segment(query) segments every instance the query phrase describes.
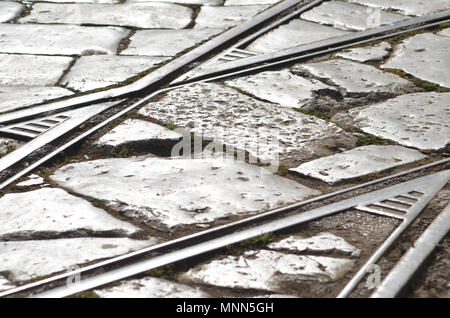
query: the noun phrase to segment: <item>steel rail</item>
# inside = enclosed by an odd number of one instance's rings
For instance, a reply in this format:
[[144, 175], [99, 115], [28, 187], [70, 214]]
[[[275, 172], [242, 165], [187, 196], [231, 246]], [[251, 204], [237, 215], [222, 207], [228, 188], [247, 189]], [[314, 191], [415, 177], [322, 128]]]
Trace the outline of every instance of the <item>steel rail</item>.
[[371, 295], [371, 298], [392, 298], [398, 295], [408, 282], [431, 253], [450, 230], [450, 203], [422, 234], [408, 251], [389, 273], [383, 281], [381, 285], [377, 288], [376, 292]]
[[187, 66], [239, 39], [242, 35], [255, 29], [273, 19], [285, 11], [301, 4], [304, 0], [285, 0], [253, 17], [249, 20], [228, 30], [164, 65], [140, 79], [128, 85], [108, 90], [75, 97], [56, 102], [43, 105], [14, 112], [0, 114], [0, 125], [3, 125], [16, 122], [18, 120], [24, 120], [50, 112], [67, 110], [88, 105], [120, 98], [128, 97], [133, 94], [140, 94], [160, 88], [170, 77], [175, 76]]
[[[211, 234], [218, 230], [223, 231], [240, 225], [247, 224], [255, 220], [259, 220], [263, 218], [284, 212], [300, 207], [309, 203], [318, 201], [361, 188], [397, 177], [403, 176], [412, 173], [428, 168], [448, 163], [450, 158], [439, 161], [379, 179], [356, 186], [348, 188], [308, 200], [267, 212], [254, 217], [249, 218], [209, 230], [204, 231], [192, 235], [168, 242], [129, 254], [87, 267], [80, 269], [78, 273], [85, 273], [85, 271], [90, 270], [97, 269], [101, 266], [112, 264], [118, 261], [122, 261], [135, 256], [140, 256], [146, 253], [157, 251], [159, 249], [170, 247], [176, 244]], [[112, 117], [72, 140], [66, 144], [54, 151], [26, 169], [20, 176], [22, 176], [31, 171], [41, 164], [70, 146], [80, 141], [119, 117], [142, 104], [158, 94], [181, 85], [178, 86], [160, 90], [153, 93], [145, 98], [121, 111]], [[78, 272], [71, 272], [56, 276], [47, 280], [43, 280], [30, 285], [23, 286], [0, 294], [0, 296], [7, 296], [11, 292], [15, 293], [39, 286], [50, 282], [54, 282], [56, 278], [61, 279], [66, 278]], [[6, 181], [0, 186], [0, 189], [17, 179], [17, 178]], [[222, 77], [222, 75], [213, 78], [197, 80], [199, 82], [208, 81]], [[409, 30], [402, 32], [411, 32]], [[355, 45], [353, 42], [351, 45]]]
[[221, 226], [206, 230], [156, 245], [116, 257], [91, 265], [79, 269], [74, 271], [53, 276], [49, 278], [28, 284], [0, 293], [0, 297], [3, 297], [34, 289], [43, 285], [66, 279], [73, 275], [82, 275], [115, 263], [126, 261], [165, 249], [175, 248], [180, 244], [186, 244], [190, 241], [197, 240], [210, 236], [218, 236], [225, 232], [234, 230], [246, 225], [253, 224], [266, 218], [276, 216], [293, 210], [309, 204], [327, 199], [369, 186], [417, 172], [424, 169], [436, 167], [436, 166], [446, 164], [450, 162], [450, 158], [442, 160], [418, 167], [389, 176], [340, 190], [286, 206], [265, 212], [261, 214], [230, 223]]
[[[235, 61], [220, 64], [215, 67], [209, 67], [207, 72], [201, 73], [188, 79], [181, 81], [175, 81], [170, 85], [174, 86], [197, 81], [205, 78], [218, 76], [237, 72], [242, 69], [248, 69], [252, 66], [267, 63], [271, 64], [261, 66], [261, 68], [271, 67], [295, 61], [301, 59], [308, 58], [346, 48], [356, 45], [367, 43], [373, 41], [397, 36], [409, 32], [441, 24], [449, 21], [450, 17], [450, 9], [439, 13], [422, 17], [410, 18], [391, 24], [365, 30], [301, 45], [271, 53], [262, 54]], [[401, 31], [396, 31], [400, 29], [406, 29]], [[192, 72], [194, 74], [195, 68]]]
[[[272, 221], [243, 230], [217, 237], [211, 240], [201, 242], [167, 253], [126, 265], [83, 280], [77, 283], [58, 287], [31, 296], [39, 298], [67, 297], [76, 293], [91, 289], [153, 269], [213, 251], [263, 234], [276, 232], [307, 222], [344, 211], [361, 204], [375, 202], [383, 199], [397, 192], [403, 193], [405, 186], [407, 191], [423, 187], [423, 192], [430, 191], [434, 194], [447, 184], [450, 178], [450, 169], [438, 173], [371, 192], [354, 197], [318, 208]], [[414, 210], [406, 223], [410, 223], [428, 203], [434, 195], [427, 194], [418, 201]], [[68, 273], [65, 277], [76, 275], [80, 271]], [[404, 230], [405, 226], [400, 226], [395, 234], [400, 233], [400, 229]], [[392, 235], [389, 241], [389, 245], [393, 242]], [[6, 295], [6, 293], [0, 294], [0, 297]]]

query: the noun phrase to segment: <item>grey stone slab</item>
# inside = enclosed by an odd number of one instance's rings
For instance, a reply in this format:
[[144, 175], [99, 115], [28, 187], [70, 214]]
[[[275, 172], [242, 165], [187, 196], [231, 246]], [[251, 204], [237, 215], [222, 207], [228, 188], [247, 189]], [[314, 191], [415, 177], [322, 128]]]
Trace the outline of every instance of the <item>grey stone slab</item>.
[[140, 28], [157, 28], [182, 29], [191, 23], [193, 10], [187, 7], [175, 4], [163, 3], [147, 3], [94, 4], [68, 4], [38, 3], [34, 4], [30, 14], [18, 20], [18, 22], [23, 23], [77, 24], [92, 24], [135, 27]]
[[322, 158], [305, 163], [294, 169], [289, 170], [318, 179], [331, 184], [364, 176], [369, 174], [381, 172], [399, 166], [427, 158], [428, 157], [415, 150], [406, 148], [399, 146], [392, 146], [370, 145], [357, 148], [330, 156]]
[[354, 264], [353, 260], [321, 256], [317, 256], [286, 254], [280, 252], [264, 250], [257, 251], [249, 251], [240, 256], [230, 256], [207, 263], [196, 267], [181, 275], [180, 280], [210, 285], [231, 288], [253, 289], [276, 292], [284, 292], [283, 283], [300, 284], [304, 281], [328, 282], [338, 280], [350, 270]]
[[0, 4], [0, 23], [6, 22], [14, 19], [18, 17], [25, 7], [21, 3], [17, 2], [9, 1], [1, 1]]
[[0, 276], [0, 293], [1, 291], [5, 291], [7, 290], [15, 287], [15, 285], [13, 284], [3, 276], [1, 274]]
[[246, 50], [263, 53], [270, 53], [289, 48], [313, 42], [338, 36], [348, 34], [349, 32], [299, 19], [295, 19], [287, 24], [283, 25], [272, 31], [258, 38], [246, 48]]
[[450, 141], [450, 127], [449, 123], [450, 113], [450, 108], [448, 102], [450, 97], [450, 93], [431, 93], [418, 93], [402, 95], [382, 103], [362, 108], [349, 111], [349, 113], [354, 119], [354, 123], [364, 131], [371, 134], [398, 142], [399, 144], [420, 149], [440, 149], [445, 147]]
[[129, 235], [137, 232], [141, 229], [111, 216], [103, 210], [94, 206], [87, 201], [69, 194], [63, 190], [52, 188], [43, 188], [37, 190], [19, 193], [9, 193], [0, 198], [0, 208], [2, 212], [0, 216], [0, 237], [13, 237], [23, 239], [37, 239], [44, 234], [56, 236], [67, 235], [66, 233], [79, 233], [80, 236], [87, 236], [102, 233], [106, 234], [113, 233], [116, 235]]
[[397, 75], [382, 71], [372, 66], [342, 59], [335, 59], [321, 62], [304, 64], [298, 64], [293, 67], [293, 70], [307, 71], [314, 76], [328, 81], [344, 89], [349, 96], [373, 93], [395, 93], [402, 90], [406, 91], [413, 88], [414, 85], [410, 82]]
[[51, 177], [53, 181], [80, 194], [85, 194], [102, 201], [110, 207], [127, 216], [156, 227], [166, 229], [181, 225], [196, 224], [204, 225], [217, 220], [232, 216], [247, 215], [287, 204], [318, 194], [318, 192], [295, 182], [272, 174], [264, 168], [243, 163], [227, 158], [193, 159], [167, 159], [151, 157], [136, 157], [132, 158], [98, 160], [67, 165], [56, 171]]
[[164, 127], [147, 121], [134, 119], [128, 119], [103, 136], [92, 145], [95, 147], [99, 147], [120, 148], [124, 146], [137, 144], [149, 146], [154, 145], [173, 145], [183, 138], [183, 135]]
[[44, 183], [44, 179], [38, 175], [32, 174], [27, 179], [27, 180], [20, 182], [15, 185], [18, 187], [25, 187], [43, 185]]
[[359, 257], [361, 251], [349, 243], [344, 239], [331, 233], [326, 232], [307, 238], [297, 235], [292, 235], [277, 242], [274, 242], [267, 245], [269, 249], [294, 253], [335, 253], [355, 257]]
[[[114, 4], [119, 3], [123, 0], [45, 0], [45, 2], [58, 3], [101, 3]], [[41, 0], [27, 0], [27, 2], [44, 2]]]
[[101, 55], [99, 56], [83, 56], [73, 65], [68, 73], [62, 79], [61, 84], [68, 88], [79, 91], [86, 91], [109, 86], [121, 83], [141, 73], [151, 69], [168, 59], [163, 57], [131, 56], [115, 56], [111, 55], [107, 56]]
[[192, 47], [201, 42], [223, 31], [222, 29], [212, 28], [203, 29], [163, 30], [139, 30], [131, 37], [129, 46], [119, 54], [124, 55], [137, 55], [160, 56], [174, 56], [182, 51]]
[[450, 8], [450, 2], [447, 0], [429, 0], [425, 1], [421, 0], [348, 0], [351, 2], [357, 3], [368, 6], [377, 8], [393, 10], [400, 13], [407, 15], [411, 15], [418, 16], [426, 15], [443, 10]]
[[250, 6], [231, 6], [227, 7], [215, 6], [203, 6], [200, 11], [196, 19], [194, 28], [218, 28], [225, 29], [241, 24], [265, 9], [268, 5], [252, 5]]
[[120, 255], [156, 244], [157, 240], [153, 239], [144, 241], [128, 239], [129, 238], [73, 238], [71, 239], [40, 240], [0, 242], [0, 272], [9, 272], [8, 278], [15, 282], [20, 282], [45, 276], [59, 272], [68, 271], [79, 265]]
[[447, 75], [450, 68], [450, 38], [429, 33], [424, 33], [413, 36], [405, 40], [395, 48], [395, 51], [389, 60], [380, 67], [385, 68], [400, 69], [421, 79], [438, 84], [445, 87], [450, 87], [450, 77]]
[[350, 49], [347, 49], [336, 54], [336, 56], [352, 60], [359, 62], [381, 61], [389, 55], [392, 48], [390, 44], [386, 42], [382, 42], [373, 46], [362, 47]]
[[404, 16], [382, 11], [377, 11], [360, 5], [339, 1], [328, 1], [302, 14], [300, 18], [322, 24], [330, 25], [336, 28], [347, 30], [355, 30], [360, 31], [380, 26], [381, 25], [390, 24], [405, 19]]
[[238, 88], [259, 98], [288, 107], [302, 107], [310, 101], [314, 99], [314, 93], [321, 90], [335, 90], [335, 89], [316, 80], [310, 80], [290, 73], [289, 70], [284, 70], [280, 71], [269, 71], [225, 81], [226, 85]]
[[115, 54], [122, 39], [128, 35], [130, 31], [123, 28], [115, 27], [91, 27], [71, 25], [50, 25], [28, 24], [0, 24], [0, 53], [62, 55], [82, 55], [105, 54]]
[[232, 6], [251, 5], [272, 5], [277, 3], [281, 1], [279, 0], [226, 0], [224, 4], [224, 6]]
[[336, 142], [345, 135], [337, 126], [312, 116], [308, 116], [288, 108], [254, 99], [231, 88], [211, 83], [203, 83], [172, 90], [163, 98], [142, 108], [139, 113], [165, 123], [171, 123], [177, 126], [184, 127], [194, 133], [207, 139], [211, 139], [218, 144], [224, 144], [228, 147], [240, 151], [246, 151], [252, 156], [264, 161], [294, 161], [311, 157], [322, 151], [321, 147], [329, 140]]
[[444, 36], [450, 37], [450, 28], [447, 28], [443, 30], [438, 32], [439, 35]]
[[93, 290], [100, 298], [207, 298], [211, 297], [208, 293], [204, 292], [197, 288], [164, 279], [152, 277], [145, 277], [147, 278], [130, 280], [122, 282], [120, 285], [108, 288]]
[[130, 3], [151, 2], [157, 2], [176, 3], [181, 4], [200, 5], [208, 5], [217, 6], [222, 4], [224, 0], [128, 0], [126, 1]]
[[[53, 99], [74, 94], [69, 90], [58, 87], [27, 86], [0, 86], [0, 113], [3, 112], [20, 109], [32, 105], [41, 103]], [[11, 79], [15, 76], [10, 73]], [[12, 80], [8, 80], [7, 83], [10, 84]]]
[[59, 56], [40, 56], [26, 55], [0, 54], [0, 86], [52, 86], [58, 83], [59, 78], [63, 75], [64, 71], [69, 68], [72, 58]]

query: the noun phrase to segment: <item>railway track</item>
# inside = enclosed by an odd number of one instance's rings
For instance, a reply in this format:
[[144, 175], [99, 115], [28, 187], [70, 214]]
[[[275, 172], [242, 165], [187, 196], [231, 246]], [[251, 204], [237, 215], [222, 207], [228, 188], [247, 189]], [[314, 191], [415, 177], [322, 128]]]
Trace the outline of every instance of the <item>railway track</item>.
[[[1, 190], [5, 188], [72, 146], [82, 141], [118, 118], [148, 102], [158, 95], [180, 87], [268, 70], [354, 46], [394, 37], [410, 32], [433, 27], [450, 21], [450, 10], [419, 18], [409, 18], [396, 23], [292, 48], [269, 54], [256, 54], [242, 49], [251, 41], [319, 5], [324, 1], [310, 1], [306, 3], [287, 0], [265, 11], [251, 20], [222, 34], [164, 66], [140, 80], [127, 86], [38, 106], [0, 115], [0, 130], [4, 136], [22, 137], [31, 141], [0, 160]], [[263, 213], [258, 215], [173, 240], [72, 271], [11, 289], [0, 293], [0, 297], [24, 296], [39, 297], [64, 297], [95, 288], [167, 265], [216, 251], [263, 234], [281, 232], [314, 220], [353, 209], [400, 220], [400, 225], [360, 268], [338, 295], [346, 298], [360, 284], [370, 268], [391, 248], [432, 199], [450, 180], [449, 157], [408, 170]], [[389, 293], [384, 290], [392, 290], [392, 281], [398, 282], [396, 273], [404, 271], [393, 268], [392, 273], [372, 296], [377, 297], [385, 295], [396, 296], [401, 288]], [[411, 268], [409, 276], [403, 279], [401, 286], [405, 285], [418, 267], [430, 252], [429, 247], [418, 259], [422, 260]], [[77, 127], [104, 112], [108, 112], [107, 118], [93, 121], [85, 131], [79, 131]], [[446, 223], [436, 243], [444, 236], [449, 227], [447, 207], [438, 224]], [[66, 280], [76, 274], [84, 278], [79, 283], [67, 285]], [[45, 146], [59, 141], [51, 151], [42, 151]], [[400, 268], [413, 256], [405, 256], [406, 260], [399, 263]], [[433, 223], [429, 232], [424, 233], [425, 238], [436, 227]], [[421, 250], [419, 243], [427, 239], [420, 239], [417, 249]], [[75, 131], [77, 136], [67, 136]], [[404, 206], [400, 209], [393, 202]], [[389, 200], [391, 204], [382, 203]]]

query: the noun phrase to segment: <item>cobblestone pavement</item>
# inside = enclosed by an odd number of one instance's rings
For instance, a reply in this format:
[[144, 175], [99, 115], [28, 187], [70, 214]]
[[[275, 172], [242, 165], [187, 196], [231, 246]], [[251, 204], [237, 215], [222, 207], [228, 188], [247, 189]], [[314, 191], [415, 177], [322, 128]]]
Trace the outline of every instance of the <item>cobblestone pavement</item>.
[[[31, 281], [218, 225], [357, 184], [448, 156], [450, 137], [450, 28], [448, 24], [386, 40], [348, 49], [293, 65], [239, 77], [181, 87], [164, 93], [90, 138], [77, 150], [27, 176], [0, 192], [0, 291]], [[0, 114], [31, 107], [49, 101], [108, 89], [133, 82], [224, 31], [249, 19], [278, 2], [274, 0], [81, 0], [12, 1], [0, 1]], [[352, 210], [296, 227], [288, 232], [259, 238], [182, 266], [170, 266], [80, 295], [102, 297], [334, 297], [356, 271], [392, 232], [399, 221]], [[450, 8], [449, 0], [336, 1], [328, 1], [256, 39], [245, 49], [258, 54], [272, 52]], [[406, 291], [406, 297], [448, 297], [450, 293], [449, 245], [448, 236], [436, 250], [423, 273]], [[207, 150], [226, 149], [232, 157], [216, 155], [204, 157], [206, 152], [180, 156], [186, 135], [185, 130], [202, 137]], [[426, 216], [436, 214], [448, 204], [450, 189], [448, 184], [424, 211]], [[25, 142], [0, 135], [0, 157], [19, 149]], [[247, 152], [247, 163], [231, 158], [243, 149]], [[371, 291], [360, 287], [352, 296], [367, 297]], [[389, 255], [383, 262], [392, 262]]]

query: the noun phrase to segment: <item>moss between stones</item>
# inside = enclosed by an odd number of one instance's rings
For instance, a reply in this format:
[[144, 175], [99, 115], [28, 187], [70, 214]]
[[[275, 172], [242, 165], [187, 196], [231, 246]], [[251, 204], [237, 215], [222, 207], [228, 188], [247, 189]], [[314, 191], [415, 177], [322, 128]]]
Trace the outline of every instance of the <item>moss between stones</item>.
[[357, 148], [358, 147], [370, 145], [389, 145], [393, 144], [393, 142], [389, 140], [383, 139], [376, 136], [370, 135], [365, 135], [363, 136], [358, 136], [356, 143]]

